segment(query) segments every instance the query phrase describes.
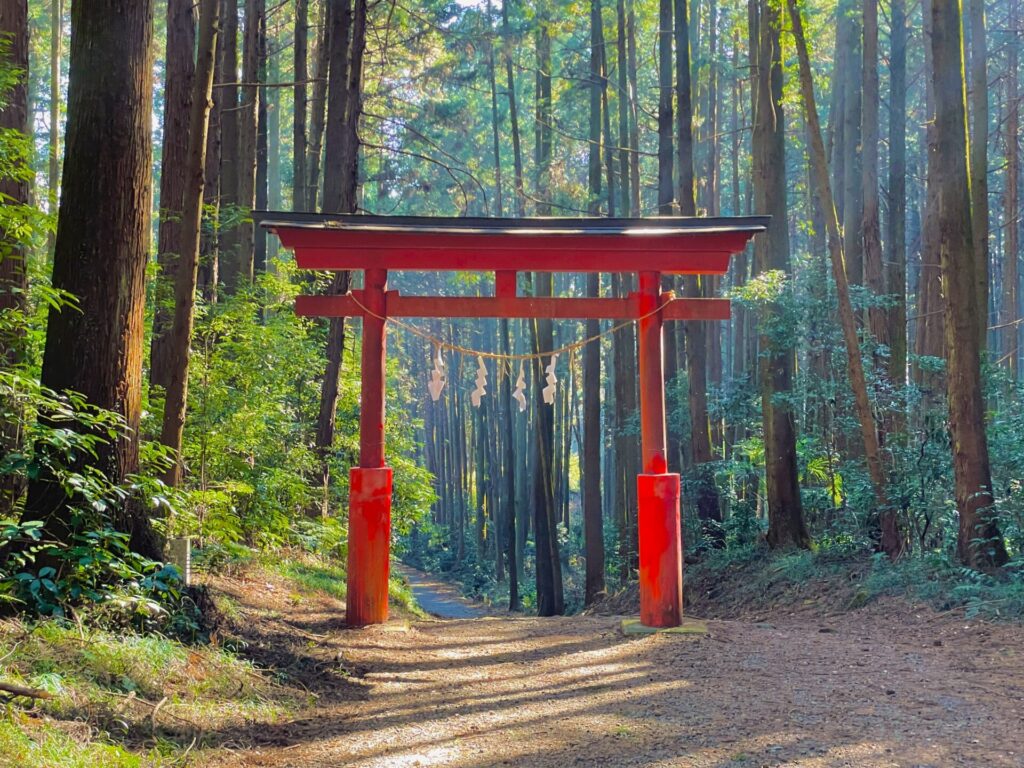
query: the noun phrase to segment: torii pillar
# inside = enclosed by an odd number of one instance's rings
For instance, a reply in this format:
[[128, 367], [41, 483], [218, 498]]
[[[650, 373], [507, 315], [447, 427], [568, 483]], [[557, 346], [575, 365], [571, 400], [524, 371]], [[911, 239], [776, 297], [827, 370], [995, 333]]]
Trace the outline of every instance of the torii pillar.
[[660, 272], [643, 271], [639, 273], [638, 310], [639, 318], [638, 350], [640, 418], [643, 474], [638, 476], [638, 526], [641, 623], [651, 627], [675, 627], [681, 624], [683, 610], [680, 505], [680, 474], [668, 472], [663, 361], [663, 321], [661, 311], [651, 314], [662, 305]]
[[350, 507], [349, 511], [346, 622], [354, 627], [387, 622], [391, 524], [392, 469], [385, 465], [385, 422], [386, 340], [386, 269], [366, 269], [363, 302], [370, 312], [363, 315], [361, 364], [362, 390], [360, 408], [360, 451], [359, 466], [350, 469]]

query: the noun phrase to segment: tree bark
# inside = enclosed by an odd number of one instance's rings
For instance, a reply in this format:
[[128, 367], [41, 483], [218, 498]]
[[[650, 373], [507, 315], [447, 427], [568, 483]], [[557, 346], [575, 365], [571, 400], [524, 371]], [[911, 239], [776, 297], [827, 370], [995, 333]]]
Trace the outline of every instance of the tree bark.
[[[757, 48], [755, 66], [756, 107], [753, 125], [755, 208], [773, 216], [767, 233], [755, 242], [755, 256], [758, 272], [778, 270], [790, 275], [790, 261], [785, 170], [785, 127], [782, 106], [781, 9], [769, 0], [761, 0], [757, 15]], [[790, 400], [795, 353], [791, 345], [762, 332], [760, 343], [762, 351], [759, 368], [765, 452], [766, 485], [769, 527], [767, 537], [772, 548], [809, 547], [810, 541], [804, 521], [798, 479], [795, 420]]]
[[675, 0], [675, 25], [674, 29], [676, 52], [676, 98], [677, 102], [676, 145], [678, 172], [678, 185], [677, 198], [680, 216], [695, 216], [695, 188], [693, 154], [692, 105], [691, 94], [691, 71], [688, 12], [687, 0]]
[[255, 207], [260, 90], [257, 84], [260, 78], [260, 28], [264, 10], [264, 0], [245, 0], [245, 23], [243, 37], [242, 81], [238, 114], [238, 195], [237, 200], [239, 220], [233, 241], [238, 248], [230, 254], [232, 260], [224, 275], [225, 288], [229, 291], [235, 291], [252, 282], [255, 270], [255, 240], [251, 212]]
[[[674, 195], [673, 176], [673, 146], [672, 33], [673, 14], [672, 0], [659, 0], [658, 61], [659, 102], [658, 107], [658, 208], [660, 215], [672, 215]], [[591, 120], [593, 121], [594, 97], [592, 92], [591, 99]], [[597, 105], [599, 111], [600, 101], [597, 93]], [[592, 65], [592, 78], [596, 76]]]
[[[63, 185], [55, 247], [52, 285], [77, 297], [77, 308], [49, 312], [41, 384], [55, 390], [80, 392], [91, 405], [119, 412], [128, 428], [114, 440], [97, 445], [95, 456], [83, 460], [117, 483], [138, 469], [145, 278], [150, 221], [153, 0], [97, 0], [73, 5], [71, 15], [70, 73]], [[44, 538], [68, 543], [75, 531], [76, 521], [62, 488], [49, 476], [31, 482], [24, 518], [44, 520]], [[162, 546], [140, 504], [128, 503], [116, 515], [115, 524], [130, 535], [130, 548], [144, 556], [160, 557]]]
[[238, 28], [239, 24], [237, 0], [223, 0], [221, 15], [222, 22], [220, 74], [223, 79], [218, 95], [220, 99], [220, 205], [221, 225], [219, 229], [218, 266], [218, 283], [232, 291], [238, 280], [239, 262], [237, 228], [239, 197], [239, 142], [240, 138], [238, 72]]
[[636, 48], [636, 21], [634, 0], [626, 0], [626, 55], [628, 89], [626, 93], [628, 104], [628, 132], [630, 191], [630, 215], [636, 217], [641, 216], [641, 185], [640, 180], [638, 114], [637, 94], [638, 88], [638, 72]]
[[498, 108], [498, 95], [496, 81], [496, 64], [492, 23], [493, 12], [490, 0], [486, 2], [486, 12], [488, 39], [488, 82], [490, 90], [492, 146], [495, 178], [495, 193], [496, 199], [495, 208], [497, 217], [503, 216], [504, 205], [503, 204], [502, 169], [500, 147], [500, 132]]
[[976, 251], [973, 246], [967, 136], [966, 99], [961, 12], [958, 0], [932, 0], [932, 49], [936, 139], [935, 171], [938, 200], [938, 224], [943, 293], [946, 298], [944, 325], [947, 366], [947, 395], [952, 443], [956, 502], [959, 515], [958, 555], [966, 566], [982, 569], [1000, 566], [1007, 561], [1007, 554], [996, 519], [990, 469], [981, 378], [978, 326], [981, 310], [978, 303]]
[[[507, 371], [502, 377], [501, 390], [503, 408], [502, 481], [502, 510], [505, 526], [505, 539], [509, 584], [509, 611], [520, 610], [520, 602], [518, 582], [519, 570], [519, 561], [517, 555], [517, 545], [516, 524], [517, 514], [515, 472], [515, 435], [512, 412], [511, 385], [511, 371]], [[511, 354], [511, 344], [508, 318], [501, 318], [500, 326], [502, 350], [505, 355]]]
[[863, 442], [865, 455], [881, 520], [881, 546], [892, 559], [898, 557], [903, 551], [904, 543], [898, 528], [895, 514], [888, 500], [885, 474], [861, 356], [856, 320], [851, 302], [842, 235], [840, 231], [828, 170], [827, 159], [815, 100], [808, 50], [797, 0], [787, 0], [799, 61], [800, 87], [811, 145], [810, 156], [822, 200], [828, 237], [828, 243], [847, 360], [848, 374]]
[[[325, 212], [354, 213], [357, 207], [359, 159], [358, 122], [361, 112], [362, 62], [366, 29], [366, 0], [356, 0], [353, 8], [344, 0], [331, 0], [327, 10], [329, 53], [329, 72], [323, 199]], [[337, 404], [339, 395], [339, 379], [342, 367], [345, 336], [344, 318], [331, 318], [329, 325], [326, 353], [327, 362], [322, 385], [315, 446], [321, 459], [321, 476], [324, 490], [322, 513], [327, 515], [328, 493], [330, 480], [328, 457], [334, 442]], [[342, 294], [348, 291], [350, 280], [349, 272], [340, 272], [335, 275], [329, 290], [333, 294]]]
[[316, 212], [319, 189], [320, 168], [327, 106], [327, 89], [329, 77], [331, 46], [330, 39], [331, 30], [330, 11], [332, 0], [324, 0], [320, 3], [321, 13], [320, 34], [318, 40], [313, 92], [310, 104], [310, 134], [306, 165], [308, 176], [306, 210]]
[[969, 178], [970, 182], [972, 227], [978, 312], [978, 333], [980, 353], [983, 357], [987, 346], [987, 337], [989, 302], [989, 243], [988, 160], [987, 154], [989, 139], [989, 86], [987, 72], [988, 51], [986, 25], [985, 0], [969, 0], [967, 6], [969, 10], [971, 35], [970, 58], [970, 94], [971, 114]]
[[160, 441], [178, 458], [165, 474], [164, 481], [174, 487], [181, 483], [183, 472], [181, 452], [187, 404], [189, 367], [199, 262], [200, 241], [205, 181], [207, 141], [215, 58], [219, 0], [201, 0], [201, 16], [199, 22], [199, 36], [190, 103], [187, 152], [182, 167], [183, 175], [181, 237], [179, 244], [181, 257], [175, 275], [173, 321], [168, 337], [168, 367], [167, 392]]
[[[269, 128], [268, 89], [262, 85], [257, 88], [258, 101], [255, 150], [255, 164], [253, 204], [252, 210], [267, 210], [268, 194], [269, 152]], [[268, 237], [265, 230], [258, 229], [250, 216], [245, 223], [245, 234], [253, 244], [253, 276], [266, 273]], [[265, 0], [259, 0], [259, 7], [257, 57], [257, 83], [267, 83], [268, 65]], [[279, 94], [277, 87], [269, 90]]]
[[[721, 511], [713, 470], [710, 465], [713, 460], [707, 404], [707, 329], [703, 322], [687, 321], [683, 326], [685, 337], [685, 352], [688, 375], [688, 399], [691, 423], [690, 442], [693, 464], [694, 479], [693, 492], [698, 514], [707, 535], [717, 542], [721, 540], [721, 531], [716, 524], [721, 522]], [[682, 216], [696, 216], [696, 208], [694, 179], [693, 124], [690, 66], [690, 36], [687, 3], [682, 1], [676, 4], [675, 34], [677, 45], [677, 142], [680, 184], [677, 193], [680, 212]], [[684, 292], [689, 299], [705, 296], [704, 281], [696, 276], [686, 276], [684, 280]]]
[[[536, 422], [534, 430], [537, 465], [533, 472], [533, 499], [536, 552], [536, 579], [538, 616], [561, 615], [564, 611], [564, 602], [554, 488], [555, 443], [554, 438], [554, 408], [543, 401], [541, 383], [545, 378], [544, 370], [550, 360], [545, 357], [538, 357], [533, 360]], [[537, 169], [536, 194], [537, 215], [550, 215], [550, 175], [552, 152], [552, 69], [549, 9], [545, 6], [538, 10], [536, 39], [537, 53], [535, 141], [535, 164]], [[551, 319], [538, 318], [531, 323], [533, 353], [548, 354], [553, 346], [553, 328]], [[538, 273], [535, 277], [536, 296], [553, 296], [551, 273]]]
[[188, 183], [186, 163], [189, 147], [189, 125], [195, 73], [196, 9], [193, 0], [167, 0], [167, 18], [162, 162], [160, 184], [160, 202], [157, 259], [160, 273], [155, 285], [154, 315], [150, 355], [150, 385], [166, 389], [171, 375], [174, 342], [169, 338], [175, 312], [174, 299], [176, 276], [187, 236], [183, 228], [183, 200]]
[[[878, 0], [863, 0], [863, 88], [861, 133], [862, 147], [862, 187], [863, 213], [862, 218], [864, 274], [864, 282], [877, 300], [886, 294], [881, 237], [879, 175], [879, 144], [880, 140], [879, 119], [880, 101], [878, 63], [879, 53]], [[885, 308], [873, 305], [868, 312], [870, 330], [877, 344], [889, 347], [888, 327]]]
[[1019, 319], [1020, 297], [1019, 251], [1020, 243], [1020, 202], [1019, 198], [1020, 178], [1020, 158], [1019, 147], [1020, 115], [1019, 81], [1018, 0], [1011, 0], [1009, 25], [1011, 36], [1007, 43], [1008, 57], [1006, 80], [1007, 94], [1006, 98], [1007, 108], [1005, 141], [1006, 145], [1006, 170], [1004, 215], [1005, 241], [1002, 283], [1002, 310], [1000, 318], [1001, 359], [1015, 382], [1020, 380]]
[[902, 389], [906, 385], [907, 369], [906, 236], [906, 184], [907, 62], [907, 26], [905, 0], [892, 0], [890, 8], [891, 23], [890, 90], [888, 121], [889, 125], [889, 146], [887, 238], [888, 254], [886, 272], [887, 289], [896, 304], [888, 311], [889, 375], [896, 388]]
[[[61, 81], [61, 65], [64, 9], [62, 0], [51, 0], [50, 86], [48, 153], [48, 210], [52, 212], [56, 211], [59, 197], [60, 166]], [[52, 252], [55, 233], [50, 233], [48, 237], [48, 252]]]
[[[5, 41], [10, 45], [3, 64], [22, 73], [0, 106], [0, 129], [29, 133], [28, 80], [30, 51], [28, 9], [27, 0], [15, 0], [0, 3], [0, 30], [10, 37]], [[0, 226], [0, 312], [24, 311], [28, 284], [25, 247], [14, 233], [7, 233]], [[31, 192], [29, 178], [9, 178], [0, 176], [0, 199], [5, 205], [24, 206], [29, 205]], [[0, 365], [6, 370], [22, 362], [25, 355], [24, 333], [16, 332], [12, 335], [0, 334]], [[0, 517], [6, 516], [14, 508], [25, 487], [10, 474], [0, 480]], [[18, 450], [23, 439], [18, 423], [0, 421], [0, 455], [8, 455]], [[15, 165], [28, 167], [31, 159], [25, 156]], [[51, 136], [56, 129], [51, 123]]]
[[516, 95], [515, 80], [512, 60], [510, 30], [508, 7], [509, 0], [502, 0], [502, 20], [503, 56], [505, 67], [507, 92], [510, 114], [510, 127], [512, 136], [514, 184], [516, 202], [515, 215], [520, 218], [526, 216], [525, 193], [525, 187], [518, 113], [518, 103]]
[[855, 0], [844, 0], [838, 11], [841, 15], [840, 24], [844, 26], [845, 32], [841, 46], [837, 43], [838, 53], [843, 57], [844, 73], [843, 118], [843, 169], [844, 173], [843, 234], [847, 267], [850, 281], [855, 284], [862, 284], [864, 279], [863, 236], [861, 230], [863, 219], [862, 138], [861, 133], [862, 111], [862, 87], [861, 28], [857, 21]]
[[[601, 490], [601, 411], [600, 344], [591, 342], [584, 350], [583, 379], [582, 493], [585, 563], [585, 604], [590, 606], [605, 590], [603, 528]], [[601, 207], [602, 170], [601, 165], [601, 125], [602, 89], [601, 64], [603, 41], [600, 0], [590, 0], [590, 98], [588, 158], [588, 215], [599, 216]], [[587, 274], [586, 290], [589, 297], [598, 298], [600, 291], [600, 276], [596, 273]], [[600, 333], [600, 320], [591, 319], [586, 322], [586, 337], [593, 337]], [[669, 179], [668, 196], [670, 210], [672, 197], [671, 176], [671, 144], [669, 150]], [[671, 104], [671, 85], [668, 98]]]
[[[925, 76], [925, 139], [927, 156], [926, 167], [926, 195], [922, 238], [920, 276], [918, 282], [918, 302], [915, 341], [915, 355], [944, 358], [943, 319], [945, 300], [941, 290], [941, 267], [939, 259], [938, 206], [937, 182], [935, 177], [936, 137], [934, 114], [934, 88], [931, 76]], [[928, 401], [934, 401], [940, 397], [939, 390], [940, 376], [915, 365], [914, 380], [924, 391]], [[932, 21], [930, 0], [926, 0], [922, 12], [925, 41], [930, 40]], [[934, 69], [931, 45], [925, 44], [925, 72], [930, 73]]]
[[293, 58], [293, 66], [295, 83], [293, 101], [294, 105], [293, 118], [293, 165], [292, 210], [301, 211], [307, 208], [308, 195], [306, 186], [307, 178], [306, 162], [307, 142], [307, 125], [308, 97], [306, 81], [308, 77], [308, 0], [295, 0], [295, 16]]

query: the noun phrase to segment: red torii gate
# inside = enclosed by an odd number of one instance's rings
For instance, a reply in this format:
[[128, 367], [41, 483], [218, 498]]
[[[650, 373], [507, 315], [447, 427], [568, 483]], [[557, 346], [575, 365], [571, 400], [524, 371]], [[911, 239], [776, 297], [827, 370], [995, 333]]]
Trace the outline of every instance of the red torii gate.
[[[682, 557], [679, 474], [667, 473], [662, 324], [664, 320], [726, 320], [731, 315], [728, 299], [684, 299], [661, 291], [662, 274], [725, 274], [732, 255], [741, 251], [753, 235], [766, 229], [768, 217], [609, 219], [585, 218], [503, 219], [268, 213], [259, 214], [262, 225], [277, 234], [285, 248], [293, 249], [300, 269], [364, 272], [364, 287], [342, 296], [299, 296], [295, 311], [302, 316], [363, 317], [359, 466], [351, 469], [348, 546], [347, 623], [355, 627], [387, 621], [392, 471], [385, 463], [384, 441], [385, 399], [385, 326], [387, 317], [638, 319], [639, 388], [643, 473], [638, 476], [638, 514], [641, 622], [652, 627], [678, 627], [682, 619]], [[516, 296], [517, 272], [637, 272], [639, 290], [624, 298], [540, 298]], [[386, 289], [389, 270], [495, 272], [494, 297], [449, 297], [405, 296]]]

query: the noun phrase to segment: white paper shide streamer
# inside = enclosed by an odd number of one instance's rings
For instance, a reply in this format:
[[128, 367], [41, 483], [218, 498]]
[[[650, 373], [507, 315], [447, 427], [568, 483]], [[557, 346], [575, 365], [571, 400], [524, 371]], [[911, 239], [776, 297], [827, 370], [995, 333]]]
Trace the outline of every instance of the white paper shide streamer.
[[433, 401], [437, 402], [446, 383], [446, 379], [444, 371], [445, 365], [440, 348], [438, 348], [434, 364], [434, 368], [431, 374], [431, 379], [428, 383], [428, 390]]
[[520, 412], [525, 412], [527, 405], [527, 399], [525, 395], [525, 391], [526, 385], [524, 363], [520, 360], [520, 367], [514, 390], [512, 397], [518, 404]]
[[476, 388], [472, 391], [470, 396], [473, 407], [479, 408], [481, 404], [481, 398], [486, 394], [487, 374], [487, 370], [484, 361], [482, 357], [477, 357], [478, 362], [477, 377], [475, 382]]
[[545, 369], [547, 386], [543, 388], [542, 393], [543, 399], [545, 403], [550, 405], [554, 403], [554, 399], [557, 385], [557, 378], [555, 371], [558, 354], [553, 354], [548, 365]]

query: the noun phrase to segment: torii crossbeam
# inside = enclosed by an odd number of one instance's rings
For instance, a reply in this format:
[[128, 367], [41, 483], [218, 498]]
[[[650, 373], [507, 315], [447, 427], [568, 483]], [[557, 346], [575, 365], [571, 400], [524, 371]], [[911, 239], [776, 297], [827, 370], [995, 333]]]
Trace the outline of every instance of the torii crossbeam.
[[[652, 627], [676, 627], [682, 622], [683, 593], [679, 474], [667, 472], [662, 325], [665, 320], [704, 321], [729, 319], [729, 300], [677, 298], [661, 289], [662, 274], [725, 274], [732, 255], [741, 251], [753, 235], [766, 229], [768, 217], [612, 219], [582, 218], [502, 219], [293, 214], [272, 212], [258, 214], [263, 226], [276, 233], [302, 269], [364, 272], [363, 288], [345, 296], [300, 296], [295, 310], [303, 316], [362, 317], [360, 460], [350, 473], [347, 622], [355, 627], [387, 621], [392, 470], [386, 466], [384, 453], [386, 321], [388, 317], [638, 319], [639, 385], [643, 473], [638, 478], [638, 520], [641, 622]], [[638, 291], [625, 298], [541, 298], [517, 296], [518, 272], [630, 272], [638, 274]], [[403, 296], [386, 288], [389, 270], [494, 272], [496, 289], [493, 297]]]

